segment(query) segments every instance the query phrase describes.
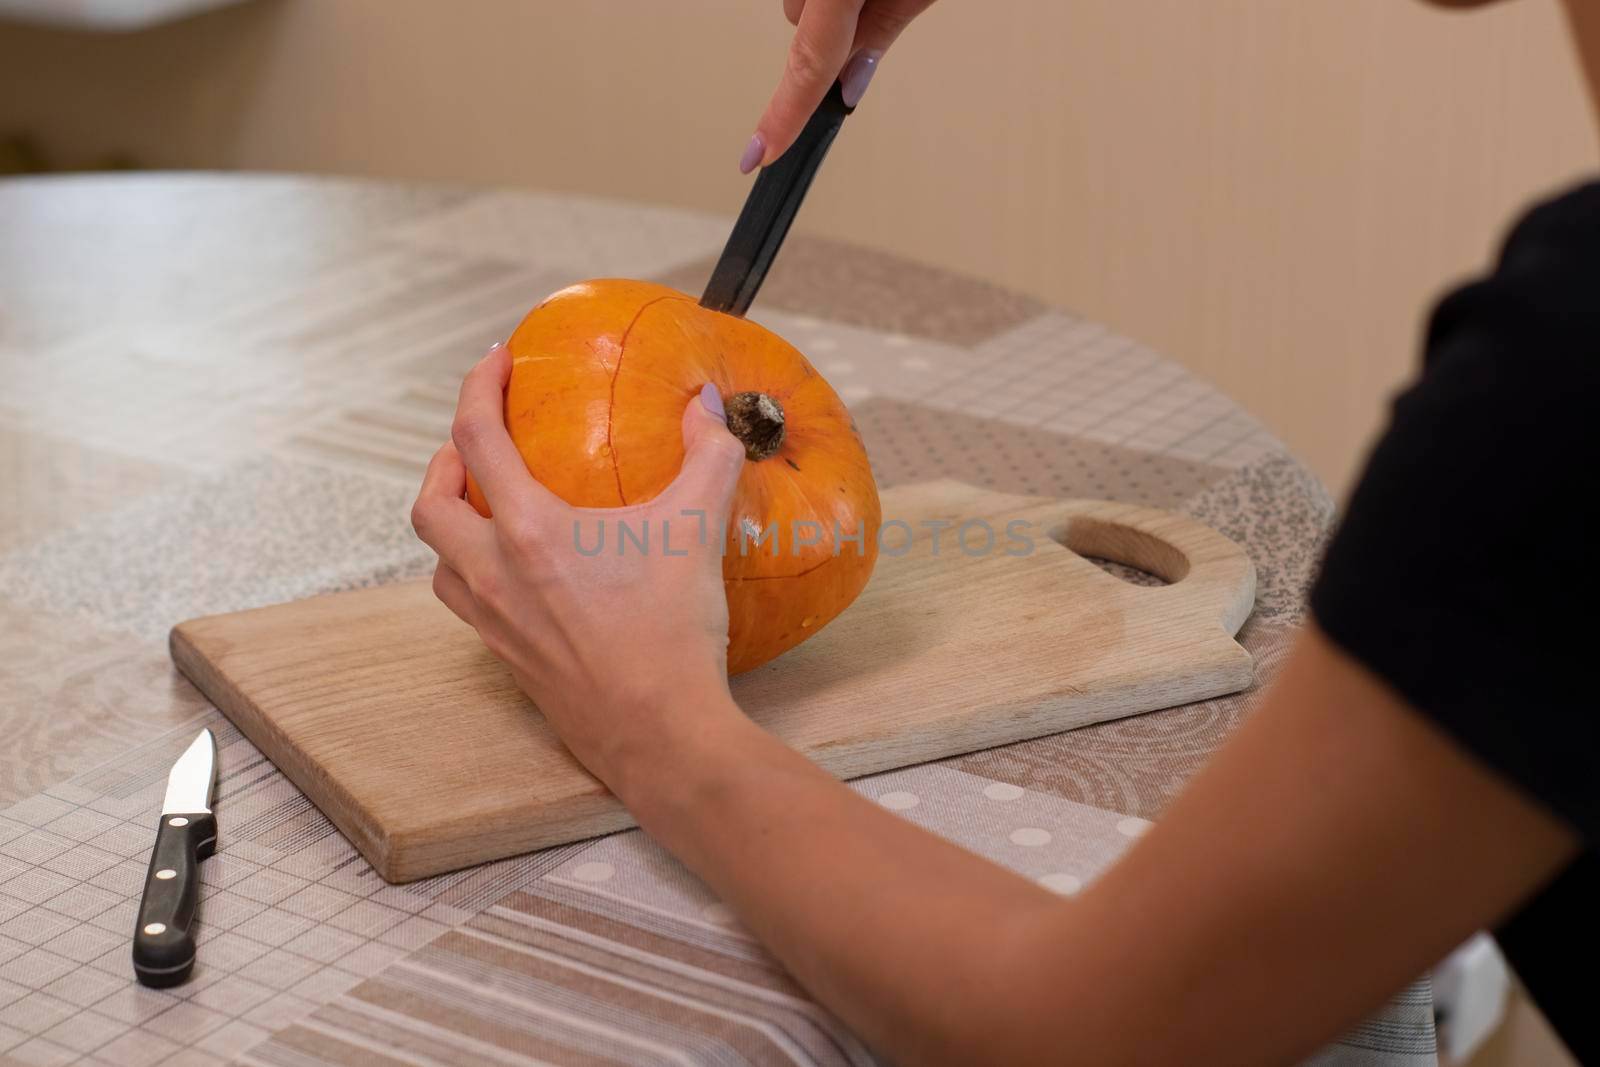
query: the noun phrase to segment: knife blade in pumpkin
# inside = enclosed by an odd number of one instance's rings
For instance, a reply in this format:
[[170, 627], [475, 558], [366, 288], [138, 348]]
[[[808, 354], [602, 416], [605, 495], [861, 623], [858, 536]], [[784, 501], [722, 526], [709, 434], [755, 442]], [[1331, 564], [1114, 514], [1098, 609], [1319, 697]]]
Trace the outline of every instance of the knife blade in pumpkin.
[[763, 281], [818, 170], [846, 116], [855, 110], [844, 103], [842, 84], [836, 81], [794, 142], [777, 161], [760, 170], [700, 301], [702, 307], [744, 317]]
[[216, 780], [216, 744], [210, 729], [203, 729], [172, 767], [136, 922], [132, 952], [133, 969], [140, 984], [160, 988], [181, 983], [189, 976], [195, 961], [195, 941], [190, 929], [198, 903], [198, 863], [214, 851], [218, 827], [210, 808]]

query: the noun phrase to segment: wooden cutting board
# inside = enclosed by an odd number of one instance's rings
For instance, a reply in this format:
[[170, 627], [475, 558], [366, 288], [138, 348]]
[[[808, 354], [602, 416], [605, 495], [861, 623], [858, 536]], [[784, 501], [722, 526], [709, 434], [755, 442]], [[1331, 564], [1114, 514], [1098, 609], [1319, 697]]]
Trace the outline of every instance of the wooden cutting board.
[[[1254, 604], [1254, 565], [1237, 545], [1195, 520], [1130, 505], [1000, 495], [950, 481], [890, 489], [883, 497], [885, 519], [902, 519], [919, 533], [907, 552], [882, 555], [869, 586], [849, 609], [808, 643], [733, 681], [734, 696], [756, 721], [841, 778], [858, 776], [1234, 692], [1252, 683], [1252, 659], [1233, 639]], [[187, 621], [172, 630], [170, 651], [178, 667], [331, 818], [389, 882], [401, 882], [631, 826], [631, 816], [569, 754], [473, 632], [434, 600], [428, 582], [411, 582]], [[955, 545], [955, 525], [943, 530], [936, 553], [930, 519], [958, 523], [982, 518], [998, 533], [994, 550], [982, 554], [982, 527], [967, 530], [969, 554]], [[1133, 564], [1172, 583], [1140, 587], [1113, 576], [1074, 552]], [[1006, 523], [1031, 522], [1032, 553], [1009, 556]], [[904, 545], [903, 531], [889, 530], [885, 545]]]

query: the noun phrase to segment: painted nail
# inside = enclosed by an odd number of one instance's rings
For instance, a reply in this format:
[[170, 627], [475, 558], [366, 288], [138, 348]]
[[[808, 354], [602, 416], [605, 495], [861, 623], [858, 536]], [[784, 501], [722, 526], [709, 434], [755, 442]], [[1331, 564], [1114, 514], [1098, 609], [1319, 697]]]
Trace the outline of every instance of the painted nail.
[[748, 174], [758, 166], [764, 156], [766, 147], [762, 135], [758, 132], [751, 137], [744, 150], [739, 162], [739, 167], [741, 174]]
[[883, 50], [875, 49], [867, 49], [859, 52], [850, 59], [840, 77], [843, 101], [846, 106], [852, 108], [856, 106], [865, 93], [883, 55]]
[[714, 384], [707, 382], [700, 392], [700, 401], [703, 407], [711, 414], [726, 423], [726, 413], [722, 397]]

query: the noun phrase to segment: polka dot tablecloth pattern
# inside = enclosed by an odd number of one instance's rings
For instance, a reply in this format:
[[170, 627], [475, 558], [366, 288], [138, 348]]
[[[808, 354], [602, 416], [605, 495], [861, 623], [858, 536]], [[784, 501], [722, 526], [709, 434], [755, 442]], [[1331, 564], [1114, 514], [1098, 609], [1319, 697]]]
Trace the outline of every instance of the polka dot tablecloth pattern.
[[[706, 1063], [868, 1064], [872, 1053], [789, 977], [720, 900], [637, 830], [400, 886], [385, 885], [317, 810], [170, 666], [166, 630], [182, 618], [425, 575], [433, 557], [410, 533], [406, 512], [425, 461], [447, 432], [461, 374], [547, 292], [588, 276], [639, 276], [698, 291], [728, 231], [731, 219], [571, 196], [289, 177], [160, 175], [7, 180], [0, 191], [0, 725], [0, 1062], [25, 1064]], [[1184, 511], [1247, 547], [1261, 574], [1257, 609], [1241, 634], [1264, 682], [1279, 669], [1334, 512], [1325, 491], [1255, 419], [1176, 364], [1094, 322], [983, 283], [864, 249], [792, 236], [752, 314], [810, 355], [851, 406], [883, 486], [949, 476], [1006, 492], [1107, 498]], [[1070, 897], [1135, 842], [1253, 706], [1254, 691], [852, 782], [887, 810]], [[203, 865], [198, 964], [190, 982], [165, 991], [135, 985], [128, 956], [132, 925], [167, 769], [201, 724], [218, 732], [220, 849]], [[1421, 982], [1315, 1060], [1320, 1064], [1432, 1064], [1431, 995]]]

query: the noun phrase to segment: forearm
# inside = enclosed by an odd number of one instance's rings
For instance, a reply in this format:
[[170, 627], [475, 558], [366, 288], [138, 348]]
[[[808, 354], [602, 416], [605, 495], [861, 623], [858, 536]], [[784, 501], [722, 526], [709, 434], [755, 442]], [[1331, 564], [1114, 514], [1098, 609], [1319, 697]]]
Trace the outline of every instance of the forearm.
[[984, 1030], [999, 1021], [1018, 957], [1038, 950], [1037, 936], [1061, 898], [915, 826], [847, 788], [733, 710], [669, 755], [637, 763], [613, 785], [647, 831], [706, 881], [806, 987], [872, 1045], [900, 1062], [929, 1062], [982, 1042]]
[[708, 882], [809, 990], [878, 1048], [902, 1062], [1055, 1062], [1065, 1046], [1086, 1063], [1274, 1063], [1305, 1054], [1371, 1009], [1473, 930], [1496, 921], [1571, 858], [1575, 840], [1561, 825], [1483, 769], [1313, 633], [1305, 637], [1261, 709], [1130, 854], [1070, 902], [917, 828], [849, 790], [749, 722], [722, 696], [703, 730], [611, 782], [647, 830]]
[[1141, 865], [1117, 870], [1070, 901], [915, 826], [848, 789], [733, 711], [665, 758], [638, 762], [617, 788], [645, 829], [705, 880], [805, 987], [879, 1051], [900, 1063], [1058, 1063], [1062, 1047], [1088, 1063], [1273, 1063], [1275, 1051], [1329, 1029], [1327, 1004], [1294, 983], [1296, 964], [1330, 965], [1315, 955], [1291, 960], [1274, 921], [1285, 918], [1297, 949], [1304, 946], [1302, 903], [1278, 867], [1297, 864], [1300, 848], [1239, 865], [1205, 852], [1209, 842], [1232, 840], [1253, 861], [1255, 841], [1206, 798], [1187, 826], [1154, 836]]
[[1114, 1013], [1131, 1001], [1161, 1005], [1161, 1026], [1146, 1029], [1140, 1062], [1281, 1063], [1301, 1058], [1355, 1023], [1476, 930], [1496, 924], [1573, 856], [1574, 839], [1557, 821], [1489, 772], [1311, 629], [1301, 636], [1288, 664], [1253, 716], [1184, 791], [1140, 844], [1082, 894], [1079, 914], [1060, 922], [1118, 932], [1116, 947], [1094, 938], [1083, 965], [1100, 969], [1099, 1009]]

